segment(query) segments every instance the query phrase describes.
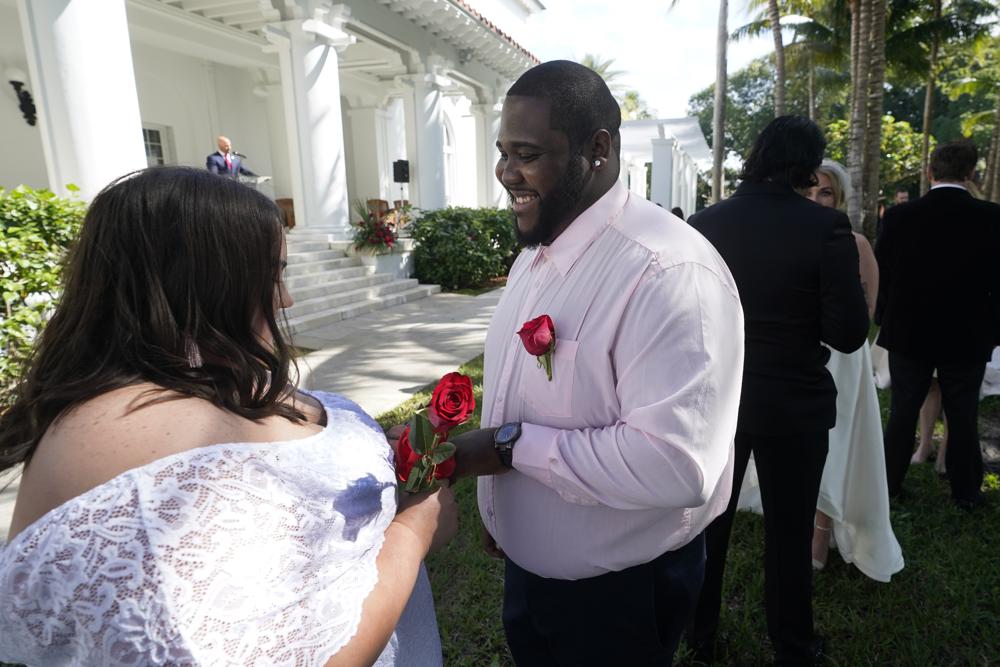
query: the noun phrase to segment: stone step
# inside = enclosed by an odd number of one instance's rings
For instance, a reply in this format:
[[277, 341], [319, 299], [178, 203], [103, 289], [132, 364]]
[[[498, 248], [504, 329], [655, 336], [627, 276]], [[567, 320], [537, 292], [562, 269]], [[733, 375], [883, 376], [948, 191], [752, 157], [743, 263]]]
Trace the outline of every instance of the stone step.
[[284, 280], [285, 285], [294, 296], [298, 287], [313, 287], [319, 285], [328, 285], [335, 281], [374, 275], [374, 267], [359, 264], [343, 268], [308, 273], [287, 275], [293, 267], [287, 268]]
[[420, 299], [440, 291], [440, 285], [419, 285], [404, 291], [372, 298], [364, 301], [289, 319], [288, 324], [289, 331], [292, 335], [299, 334], [346, 319], [356, 317], [362, 314], [391, 307]]
[[310, 285], [303, 285], [290, 290], [295, 302], [304, 301], [321, 296], [385, 284], [392, 281], [393, 277], [389, 274], [372, 273], [367, 275], [330, 281], [323, 281], [324, 274], [317, 274], [317, 282]]
[[290, 320], [322, 311], [329, 310], [413, 289], [420, 283], [415, 279], [401, 279], [373, 286], [344, 291], [338, 291], [309, 299], [297, 300], [293, 306], [285, 311]]
[[294, 250], [289, 249], [287, 260], [290, 265], [332, 259], [341, 258], [346, 256], [344, 252], [327, 248], [305, 251]]
[[329, 242], [324, 240], [320, 241], [296, 240], [286, 236], [286, 243], [289, 254], [329, 249]]
[[357, 257], [347, 257], [341, 256], [329, 259], [325, 259], [317, 261], [295, 262], [290, 262], [285, 272], [285, 279], [295, 277], [323, 272], [328, 272], [339, 269], [362, 266], [361, 258]]

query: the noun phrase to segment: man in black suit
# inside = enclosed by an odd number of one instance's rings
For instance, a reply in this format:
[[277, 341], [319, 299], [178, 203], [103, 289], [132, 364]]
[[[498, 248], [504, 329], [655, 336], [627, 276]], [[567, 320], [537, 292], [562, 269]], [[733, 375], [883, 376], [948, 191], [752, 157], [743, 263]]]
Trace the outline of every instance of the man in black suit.
[[257, 175], [242, 164], [242, 158], [239, 154], [231, 153], [232, 147], [230, 140], [224, 136], [218, 136], [217, 141], [218, 151], [207, 156], [206, 161], [206, 168], [213, 173], [236, 179], [238, 175], [255, 176]]
[[735, 471], [729, 508], [708, 527], [706, 577], [689, 641], [699, 659], [711, 662], [720, 612], [722, 582], [728, 542], [742, 480], [752, 451], [759, 478], [765, 525], [765, 601], [768, 629], [779, 665], [812, 665], [823, 644], [814, 634], [811, 601], [811, 543], [816, 502], [828, 445], [828, 432], [836, 422], [836, 387], [825, 366], [830, 353], [822, 343], [848, 354], [864, 344], [868, 326], [867, 309], [859, 275], [859, 257], [847, 215], [808, 200], [796, 191], [815, 184], [814, 170], [821, 164], [826, 143], [817, 125], [804, 117], [782, 116], [771, 122], [757, 139], [744, 166], [741, 184], [732, 197], [691, 217], [691, 224], [712, 242], [727, 263], [737, 283], [745, 314], [746, 358], [735, 446]]
[[[889, 495], [899, 497], [913, 449], [915, 421], [936, 367], [949, 432], [945, 463], [954, 501], [966, 509], [982, 503], [983, 466], [978, 434], [979, 389], [994, 345], [1000, 340], [997, 315], [1000, 311], [1000, 272], [996, 266], [1000, 224], [1000, 206], [974, 198], [964, 186], [973, 175], [978, 155], [974, 143], [963, 141], [940, 145], [932, 155], [929, 168], [931, 191], [916, 201], [892, 207], [886, 213], [882, 234], [875, 249], [881, 277], [876, 317], [881, 326], [878, 342], [888, 350], [892, 385], [890, 415], [884, 439]], [[927, 317], [928, 304], [933, 310], [933, 317]]]

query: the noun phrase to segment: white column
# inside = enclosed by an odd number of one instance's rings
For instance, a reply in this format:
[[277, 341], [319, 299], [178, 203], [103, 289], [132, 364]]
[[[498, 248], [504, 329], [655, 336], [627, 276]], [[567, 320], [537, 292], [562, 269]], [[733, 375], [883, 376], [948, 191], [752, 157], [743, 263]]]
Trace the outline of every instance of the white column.
[[442, 88], [449, 86], [451, 82], [446, 78], [432, 74], [416, 74], [398, 77], [398, 81], [409, 88], [409, 93], [404, 98], [407, 120], [407, 143], [411, 180], [416, 185], [410, 192], [416, 195], [415, 205], [422, 209], [431, 210], [443, 208], [446, 204], [444, 149], [444, 130], [442, 118]]
[[374, 198], [391, 200], [390, 191], [391, 177], [387, 141], [386, 112], [379, 107], [371, 106], [347, 110], [350, 119], [354, 149], [352, 174], [355, 192], [360, 198], [367, 199]]
[[640, 161], [630, 161], [627, 165], [628, 169], [629, 189], [646, 199], [647, 197], [647, 192], [645, 163]]
[[652, 167], [651, 200], [668, 210], [673, 206], [672, 199], [672, 184], [674, 162], [673, 155], [675, 140], [671, 138], [656, 138], [651, 140], [653, 154]]
[[273, 187], [276, 198], [294, 198], [289, 155], [287, 124], [285, 118], [284, 102], [281, 84], [262, 84], [267, 93], [266, 103], [268, 128], [271, 153]]
[[147, 166], [124, 0], [19, 0], [18, 7], [36, 104], [50, 188], [57, 192], [66, 192], [66, 184], [78, 185], [83, 199], [89, 199], [116, 177]]
[[345, 239], [349, 232], [349, 213], [340, 89], [338, 50], [342, 50], [356, 40], [341, 28], [350, 13], [346, 7], [338, 6], [339, 12], [335, 14], [325, 9], [316, 9], [313, 18], [302, 21], [288, 21], [267, 26], [265, 32], [279, 54], [292, 188], [297, 229], [328, 232]]
[[673, 153], [672, 185], [671, 192], [671, 207], [680, 206], [683, 201], [684, 164], [685, 154], [675, 142]]
[[488, 207], [499, 207], [504, 206], [504, 190], [496, 177], [495, 170], [498, 154], [496, 143], [499, 131], [500, 119], [500, 113], [496, 104], [474, 104], [470, 107], [475, 119], [476, 127], [477, 201], [479, 206]]

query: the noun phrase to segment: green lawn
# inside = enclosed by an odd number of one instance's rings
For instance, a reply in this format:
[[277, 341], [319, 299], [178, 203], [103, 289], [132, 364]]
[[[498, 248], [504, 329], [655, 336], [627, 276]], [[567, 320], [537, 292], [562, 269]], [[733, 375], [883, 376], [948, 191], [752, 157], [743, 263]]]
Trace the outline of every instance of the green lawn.
[[[987, 508], [972, 514], [955, 509], [949, 501], [947, 483], [926, 464], [913, 467], [906, 480], [913, 500], [892, 509], [892, 522], [907, 565], [889, 584], [875, 583], [832, 553], [827, 568], [816, 576], [814, 602], [817, 630], [827, 637], [831, 665], [966, 666], [1000, 665], [1000, 483], [995, 475], [987, 476]], [[443, 551], [428, 559], [447, 666], [513, 665], [501, 628], [502, 566], [481, 551], [474, 482], [465, 479], [454, 488], [463, 511], [459, 536]], [[771, 657], [764, 620], [762, 569], [763, 524], [759, 515], [740, 513], [735, 524], [729, 556], [721, 631], [728, 639], [728, 653], [717, 664], [742, 665], [768, 664]], [[403, 422], [429, 399], [429, 390], [378, 418], [384, 426]], [[479, 400], [482, 388], [482, 357], [459, 369], [473, 378]], [[983, 402], [983, 419], [1000, 420], [1000, 399], [994, 397]], [[677, 662], [683, 663], [687, 653], [682, 645]]]

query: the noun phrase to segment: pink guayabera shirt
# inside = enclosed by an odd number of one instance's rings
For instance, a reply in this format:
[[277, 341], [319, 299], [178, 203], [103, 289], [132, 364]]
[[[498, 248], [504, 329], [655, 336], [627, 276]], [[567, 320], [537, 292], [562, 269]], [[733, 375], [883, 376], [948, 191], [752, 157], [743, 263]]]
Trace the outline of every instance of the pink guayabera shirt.
[[[479, 507], [484, 524], [510, 559], [543, 578], [582, 579], [644, 563], [688, 543], [726, 508], [732, 485], [733, 448], [742, 378], [744, 326], [737, 290], [727, 267], [711, 245], [696, 230], [617, 183], [549, 246], [525, 251], [517, 259], [490, 326], [486, 343], [482, 425], [494, 427], [513, 420], [523, 422], [523, 432], [514, 449], [512, 473], [479, 479]], [[515, 335], [522, 323], [545, 313], [553, 318], [557, 335], [552, 382]]]

